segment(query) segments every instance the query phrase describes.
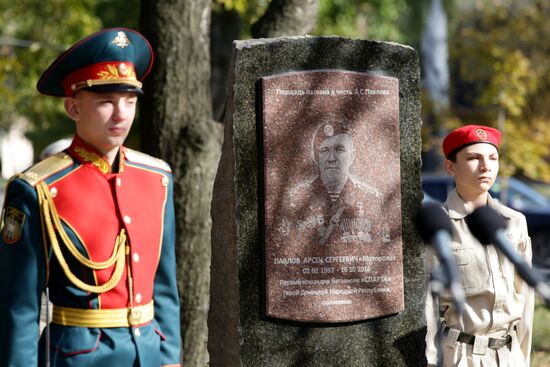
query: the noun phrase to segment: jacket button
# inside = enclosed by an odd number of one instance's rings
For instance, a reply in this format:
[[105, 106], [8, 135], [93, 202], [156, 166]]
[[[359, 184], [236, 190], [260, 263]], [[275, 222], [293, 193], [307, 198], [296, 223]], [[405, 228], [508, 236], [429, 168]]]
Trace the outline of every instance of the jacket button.
[[132, 220], [130, 216], [125, 215], [123, 218], [123, 220], [126, 224], [130, 224]]
[[116, 184], [117, 186], [121, 186], [122, 184], [122, 179], [119, 177], [117, 177], [116, 180]]
[[135, 328], [134, 330], [134, 334], [137, 338], [138, 337], [142, 334], [141, 333], [139, 328]]
[[142, 295], [139, 293], [137, 293], [135, 297], [135, 299], [137, 303], [141, 303], [142, 299]]
[[133, 258], [134, 262], [137, 262], [135, 263], [139, 262], [140, 258], [138, 253], [136, 252], [134, 253], [133, 254]]
[[169, 182], [168, 178], [165, 176], [163, 176], [162, 180], [162, 184], [163, 186], [167, 186]]
[[56, 187], [51, 187], [50, 190], [51, 197], [54, 198], [57, 196], [58, 191]]

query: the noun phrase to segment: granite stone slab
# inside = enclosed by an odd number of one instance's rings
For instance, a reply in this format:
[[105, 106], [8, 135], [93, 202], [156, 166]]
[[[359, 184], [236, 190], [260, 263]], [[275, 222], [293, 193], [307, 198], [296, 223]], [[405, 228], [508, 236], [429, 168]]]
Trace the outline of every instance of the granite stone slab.
[[[421, 204], [420, 168], [421, 164], [419, 65], [416, 51], [410, 47], [391, 43], [331, 37], [304, 36], [242, 41], [235, 41], [230, 73], [222, 155], [214, 187], [212, 207], [212, 230], [211, 301], [208, 321], [210, 365], [222, 367], [256, 366], [363, 366], [423, 366], [425, 324], [424, 309], [425, 296], [424, 291], [425, 278], [423, 244], [415, 230], [412, 218]], [[363, 179], [365, 185], [380, 191], [388, 205], [378, 204], [365, 194], [357, 194], [362, 205], [355, 205], [353, 215], [340, 227], [307, 237], [307, 243], [318, 249], [307, 254], [306, 246], [294, 245], [299, 252], [300, 266], [292, 265], [294, 254], [282, 248], [279, 256], [269, 258], [270, 238], [279, 241], [282, 235], [274, 235], [278, 213], [288, 214], [295, 226], [308, 199], [298, 189], [295, 200], [285, 191], [314, 177], [315, 166], [307, 156], [315, 132], [336, 137], [339, 127], [312, 114], [312, 109], [305, 109], [306, 125], [300, 130], [295, 130], [298, 120], [294, 110], [282, 108], [276, 113], [290, 115], [289, 125], [279, 125], [289, 142], [282, 151], [276, 144], [270, 148], [264, 144], [262, 86], [276, 75], [300, 75], [316, 71], [335, 71], [350, 76], [341, 87], [320, 86], [309, 90], [347, 89], [357, 75], [388, 86], [362, 88], [376, 90], [388, 90], [389, 95], [375, 94], [371, 99], [343, 95], [336, 99], [310, 99], [321, 111], [328, 111], [333, 103], [337, 121], [347, 106], [355, 106], [347, 117], [362, 144], [353, 143], [358, 155], [349, 172]], [[319, 313], [307, 321], [296, 311], [301, 305], [292, 303], [290, 314], [279, 318], [278, 301], [274, 299], [275, 309], [271, 309], [268, 293], [270, 274], [265, 269], [270, 260], [277, 270], [287, 266], [310, 272], [299, 279], [329, 279], [311, 272], [334, 271], [353, 266], [380, 277], [367, 279], [373, 287], [381, 287], [386, 280], [398, 296], [401, 283], [403, 299], [396, 297], [389, 306], [382, 297], [377, 305], [368, 304], [366, 314], [350, 312], [339, 320], [337, 315]], [[369, 244], [377, 249], [372, 254], [383, 252], [385, 232], [389, 234], [388, 256], [396, 256], [392, 262], [353, 264], [343, 258], [329, 264], [320, 264], [318, 259], [335, 258], [340, 252], [329, 250], [332, 245], [346, 250], [344, 256], [371, 256]], [[270, 167], [264, 160], [286, 155], [295, 157], [296, 167], [271, 166], [279, 177], [272, 193], [269, 178]], [[376, 115], [373, 101], [388, 115], [387, 131], [377, 120], [362, 124], [360, 116]], [[367, 242], [368, 222], [350, 220], [359, 217], [361, 206], [366, 214], [370, 206], [375, 208], [372, 218], [386, 218], [370, 225], [371, 242]], [[359, 279], [359, 283], [340, 284], [333, 289], [368, 289], [361, 275], [350, 277], [340, 275], [334, 279]], [[289, 283], [282, 283], [287, 291], [297, 290]], [[307, 98], [301, 98], [294, 103], [309, 103]], [[340, 83], [329, 77], [322, 82]], [[316, 295], [310, 294], [308, 299], [314, 303]], [[280, 98], [295, 98], [281, 93]], [[379, 316], [367, 310], [381, 311]], [[354, 299], [337, 297], [336, 301]], [[299, 278], [293, 271], [291, 280]], [[398, 113], [398, 124], [392, 120]], [[293, 213], [292, 201], [298, 210]], [[304, 144], [289, 144], [293, 140]], [[384, 221], [390, 227], [384, 230]]]

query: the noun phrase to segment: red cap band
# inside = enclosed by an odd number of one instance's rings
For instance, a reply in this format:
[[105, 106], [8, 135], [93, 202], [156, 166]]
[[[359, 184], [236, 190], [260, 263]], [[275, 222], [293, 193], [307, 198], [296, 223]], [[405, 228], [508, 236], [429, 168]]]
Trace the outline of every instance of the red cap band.
[[80, 89], [87, 87], [91, 87], [95, 85], [116, 84], [128, 84], [141, 88], [142, 83], [137, 80], [133, 64], [129, 62], [111, 61], [113, 62], [104, 62], [93, 64], [77, 70], [68, 75], [63, 81], [63, 86], [66, 96], [70, 96]]

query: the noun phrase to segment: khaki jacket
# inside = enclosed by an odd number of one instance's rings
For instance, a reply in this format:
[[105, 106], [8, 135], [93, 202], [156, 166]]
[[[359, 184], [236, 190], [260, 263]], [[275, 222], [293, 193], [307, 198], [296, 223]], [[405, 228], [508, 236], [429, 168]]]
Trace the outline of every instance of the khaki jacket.
[[[529, 367], [534, 307], [534, 292], [516, 273], [513, 264], [493, 246], [483, 246], [473, 236], [468, 229], [464, 218], [474, 210], [454, 190], [449, 196], [443, 207], [449, 215], [454, 229], [452, 237], [452, 251], [455, 256], [465, 294], [465, 306], [462, 314], [458, 313], [448, 292], [443, 292], [439, 302], [439, 312], [441, 319], [448, 327], [477, 336], [475, 346], [456, 341], [456, 333], [448, 333], [443, 342], [443, 352], [444, 366], [473, 367]], [[528, 235], [526, 220], [522, 214], [504, 206], [490, 198], [488, 204], [503, 216], [507, 222], [506, 236], [518, 252], [530, 263], [532, 254], [531, 241]], [[438, 325], [434, 312], [432, 298], [428, 291], [426, 306], [426, 313], [428, 329], [426, 339], [427, 346], [426, 355], [429, 365], [436, 365], [437, 355], [435, 336]], [[488, 338], [500, 338], [508, 334], [512, 336], [511, 348], [492, 349], [487, 347]], [[426, 253], [427, 276], [437, 264], [437, 260], [429, 247]]]

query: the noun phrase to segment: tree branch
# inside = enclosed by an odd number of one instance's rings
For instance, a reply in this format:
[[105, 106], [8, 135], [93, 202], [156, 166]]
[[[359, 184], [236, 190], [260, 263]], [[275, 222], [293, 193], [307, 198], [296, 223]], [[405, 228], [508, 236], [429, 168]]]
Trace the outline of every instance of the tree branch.
[[272, 0], [263, 16], [255, 23], [251, 27], [252, 36], [255, 38], [260, 38], [307, 34], [312, 31], [316, 23], [319, 0]]

